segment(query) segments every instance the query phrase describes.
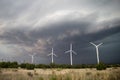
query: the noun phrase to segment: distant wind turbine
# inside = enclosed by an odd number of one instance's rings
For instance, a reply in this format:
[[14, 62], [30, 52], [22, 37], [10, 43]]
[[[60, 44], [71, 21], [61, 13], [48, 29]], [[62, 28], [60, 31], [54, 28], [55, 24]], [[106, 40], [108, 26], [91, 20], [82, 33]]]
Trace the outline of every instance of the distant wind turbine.
[[72, 54], [78, 55], [77, 54], [76, 52], [72, 50], [72, 42], [70, 45], [70, 50], [69, 50], [64, 53], [70, 53], [70, 58], [71, 66], [73, 64], [72, 59]]
[[31, 56], [31, 62], [33, 65], [34, 60], [34, 56], [37, 54], [35, 53], [31, 54], [28, 55]]
[[99, 63], [99, 52], [98, 47], [104, 43], [101, 43], [97, 45], [91, 42], [89, 43], [91, 44], [96, 48], [97, 60], [98, 65]]
[[1, 58], [1, 62], [3, 62], [3, 58]]
[[52, 52], [49, 54], [47, 55], [50, 56], [51, 54], [52, 63], [54, 63], [54, 58], [52, 57], [56, 56], [57, 57], [56, 53], [55, 55], [54, 53], [54, 49], [52, 47]]

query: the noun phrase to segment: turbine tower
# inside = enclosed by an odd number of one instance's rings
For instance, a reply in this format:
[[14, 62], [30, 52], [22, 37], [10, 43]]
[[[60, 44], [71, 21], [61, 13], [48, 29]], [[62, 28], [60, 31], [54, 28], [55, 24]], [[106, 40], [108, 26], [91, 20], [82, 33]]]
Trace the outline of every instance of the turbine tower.
[[54, 63], [54, 58], [52, 57], [56, 56], [57, 57], [56, 53], [55, 55], [54, 53], [54, 49], [52, 47], [52, 51], [49, 55], [48, 53], [48, 56], [52, 55], [51, 56], [52, 63]]
[[28, 55], [31, 56], [31, 62], [33, 65], [34, 60], [34, 56], [37, 54], [35, 53], [31, 54]]
[[97, 45], [91, 42], [89, 43], [91, 44], [96, 48], [97, 60], [98, 65], [99, 63], [99, 52], [98, 47], [104, 43], [101, 43]]
[[64, 53], [70, 53], [70, 60], [71, 66], [73, 64], [72, 59], [72, 54], [78, 55], [77, 54], [74, 50], [73, 52], [72, 46], [72, 42], [70, 45], [70, 50], [69, 50]]

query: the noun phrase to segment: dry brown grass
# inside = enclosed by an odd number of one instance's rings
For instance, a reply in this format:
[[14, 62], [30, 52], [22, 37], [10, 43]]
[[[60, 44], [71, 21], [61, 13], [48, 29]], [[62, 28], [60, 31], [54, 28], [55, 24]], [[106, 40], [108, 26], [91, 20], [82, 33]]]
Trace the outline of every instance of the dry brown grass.
[[17, 69], [0, 69], [0, 80], [120, 80], [120, 67], [116, 68], [109, 68], [106, 70], [98, 71], [95, 69], [37, 69], [33, 70]]

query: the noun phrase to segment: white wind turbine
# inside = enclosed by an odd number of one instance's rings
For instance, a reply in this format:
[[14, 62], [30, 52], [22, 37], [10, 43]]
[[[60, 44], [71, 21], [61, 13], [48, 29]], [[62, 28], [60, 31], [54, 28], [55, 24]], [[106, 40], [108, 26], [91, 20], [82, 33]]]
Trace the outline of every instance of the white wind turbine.
[[54, 58], [52, 57], [56, 56], [57, 57], [56, 53], [55, 55], [54, 53], [54, 49], [52, 47], [52, 52], [49, 54], [47, 55], [50, 56], [51, 54], [52, 63], [54, 63]]
[[69, 50], [64, 53], [70, 53], [70, 58], [71, 66], [73, 64], [72, 59], [72, 54], [78, 55], [77, 54], [74, 50], [73, 52], [72, 46], [72, 42], [70, 45], [70, 50]]
[[99, 52], [98, 47], [104, 43], [101, 43], [97, 45], [91, 42], [89, 43], [91, 44], [96, 48], [97, 60], [98, 65], [99, 63]]
[[33, 65], [34, 60], [34, 56], [37, 54], [35, 53], [31, 54], [28, 55], [31, 56], [31, 62]]

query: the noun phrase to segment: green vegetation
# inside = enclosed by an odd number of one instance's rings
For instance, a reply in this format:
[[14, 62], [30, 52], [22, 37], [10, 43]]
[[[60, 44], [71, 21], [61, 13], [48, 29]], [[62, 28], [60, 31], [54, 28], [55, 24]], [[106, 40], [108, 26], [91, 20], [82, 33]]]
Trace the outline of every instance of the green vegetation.
[[30, 72], [28, 72], [27, 75], [31, 77], [33, 77], [33, 74]]
[[0, 68], [18, 68], [18, 63], [16, 62], [0, 62]]
[[89, 65], [91, 64], [87, 65], [89, 64], [74, 65], [71, 65], [73, 66], [66, 64], [58, 64], [52, 63], [48, 65], [44, 64], [33, 64], [25, 63], [19, 64], [16, 62], [0, 62], [0, 68], [18, 68], [18, 67], [26, 69], [31, 70], [35, 68], [40, 68], [44, 69], [51, 68], [56, 68], [67, 69], [65, 68], [70, 69], [74, 69], [87, 68], [96, 68], [98, 70], [103, 70], [107, 68], [114, 67], [120, 67], [120, 64], [116, 64], [110, 65], [112, 64], [107, 64], [101, 63], [96, 65], [94, 64]]
[[50, 78], [50, 80], [57, 80], [57, 76], [56, 75], [52, 75]]
[[44, 80], [43, 77], [39, 77], [39, 80]]
[[[120, 64], [114, 64], [114, 65], [101, 63], [96, 65], [95, 64], [89, 65], [84, 64], [80, 65], [74, 65], [72, 66], [67, 64], [63, 64], [59, 65], [61, 64], [52, 64], [52, 63], [48, 65], [44, 64], [33, 64], [25, 63], [19, 64], [16, 62], [0, 62], [0, 80], [119, 80], [120, 78]], [[101, 70], [103, 71], [98, 71]], [[106, 69], [107, 68], [109, 69]]]
[[27, 69], [31, 70], [35, 68], [35, 65], [33, 64], [28, 64], [27, 62], [26, 66], [26, 70]]
[[105, 70], [106, 69], [106, 65], [105, 64], [100, 62], [101, 63], [97, 64], [96, 69], [99, 70]]

